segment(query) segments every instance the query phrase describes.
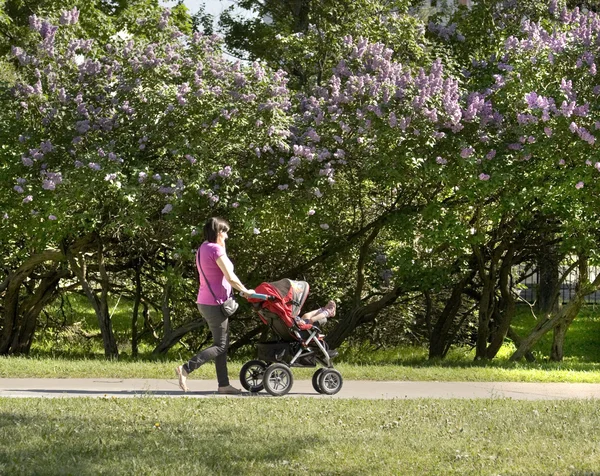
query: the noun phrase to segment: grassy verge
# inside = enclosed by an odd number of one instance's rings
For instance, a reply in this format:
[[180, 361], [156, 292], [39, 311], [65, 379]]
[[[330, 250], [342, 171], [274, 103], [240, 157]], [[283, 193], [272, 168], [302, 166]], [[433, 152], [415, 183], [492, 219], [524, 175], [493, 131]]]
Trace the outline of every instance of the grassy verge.
[[[474, 350], [470, 348], [453, 348], [443, 361], [428, 361], [425, 347], [404, 347], [380, 350], [371, 344], [342, 347], [336, 365], [346, 379], [385, 380], [491, 381], [552, 382], [577, 382], [600, 383], [600, 313], [592, 306], [586, 306], [569, 329], [565, 343], [565, 360], [559, 364], [547, 361], [552, 335], [548, 333], [534, 349], [538, 362], [531, 364], [524, 362], [515, 363], [508, 361], [515, 348], [508, 340], [492, 362], [473, 362]], [[67, 378], [71, 377], [157, 378], [173, 378], [175, 366], [193, 355], [192, 351], [176, 345], [165, 358], [157, 359], [151, 355], [152, 346], [147, 342], [142, 345], [140, 358], [133, 359], [127, 355], [127, 321], [129, 317], [129, 303], [116, 302], [110, 306], [116, 310], [114, 319], [115, 325], [123, 338], [121, 359], [117, 362], [107, 361], [102, 357], [101, 342], [97, 339], [87, 339], [66, 335], [50, 337], [42, 333], [34, 344], [31, 358], [0, 358], [0, 377], [46, 377]], [[73, 315], [81, 318], [82, 328], [92, 332], [95, 317], [83, 299], [73, 299]], [[521, 307], [512, 325], [524, 337], [537, 322], [527, 307]], [[246, 349], [244, 353], [234, 356], [230, 366], [230, 376], [235, 380], [243, 363], [253, 357], [252, 349]], [[209, 364], [194, 372], [192, 378], [215, 379], [214, 365]], [[295, 378], [310, 378], [315, 369], [294, 369]]]
[[[384, 381], [399, 380], [422, 381], [494, 381], [600, 383], [600, 364], [555, 364], [545, 363], [535, 364], [500, 362], [484, 364], [470, 361], [464, 362], [434, 362], [379, 364], [363, 364], [341, 363], [336, 366], [346, 380], [375, 380]], [[107, 361], [103, 359], [80, 359], [0, 357], [0, 378], [22, 378], [26, 377], [45, 378], [149, 378], [170, 379], [175, 378], [174, 368], [180, 361]], [[190, 378], [195, 379], [216, 379], [214, 365], [210, 363], [195, 371]], [[229, 364], [229, 372], [234, 385], [244, 361], [234, 361]], [[293, 372], [296, 379], [310, 379], [315, 368], [295, 368]]]
[[399, 401], [322, 400], [316, 408], [313, 400], [237, 399], [137, 399], [0, 399], [0, 474], [197, 474], [250, 475], [325, 474], [338, 475], [361, 474], [587, 474], [600, 467], [599, 437], [600, 411], [593, 401], [532, 402], [503, 400], [451, 401]]

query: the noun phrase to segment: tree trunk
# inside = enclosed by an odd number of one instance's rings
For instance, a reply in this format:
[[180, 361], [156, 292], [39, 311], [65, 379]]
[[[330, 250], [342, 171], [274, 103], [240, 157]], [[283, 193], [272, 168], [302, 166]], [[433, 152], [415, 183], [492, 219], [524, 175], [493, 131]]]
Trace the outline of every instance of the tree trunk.
[[348, 313], [344, 314], [333, 329], [327, 335], [326, 340], [331, 349], [335, 349], [340, 346], [347, 337], [359, 326], [374, 319], [379, 312], [386, 307], [394, 303], [404, 290], [402, 287], [397, 287], [387, 293], [380, 299], [370, 303], [365, 306], [356, 307]]
[[32, 274], [36, 267], [45, 262], [50, 261], [62, 261], [64, 258], [63, 254], [58, 251], [47, 250], [32, 256], [28, 259], [14, 272], [8, 277], [5, 283], [4, 308], [4, 320], [2, 332], [0, 339], [0, 354], [5, 355], [9, 353], [13, 341], [18, 328], [21, 315], [19, 308], [20, 304], [19, 300], [21, 287], [24, 281]]
[[167, 277], [167, 281], [165, 284], [163, 295], [162, 309], [163, 321], [163, 334], [165, 337], [170, 335], [172, 331], [171, 318], [170, 300], [171, 288], [171, 282], [169, 277]]
[[162, 354], [166, 354], [174, 345], [178, 343], [183, 336], [189, 332], [196, 330], [206, 325], [204, 319], [197, 319], [173, 330], [168, 333], [164, 333], [161, 341], [158, 346], [151, 352], [156, 355]]
[[494, 293], [495, 289], [495, 283], [492, 276], [488, 276], [483, 273], [482, 279], [484, 283], [479, 309], [478, 324], [475, 361], [486, 357], [491, 316], [494, 315], [495, 299]]
[[538, 307], [539, 311], [542, 315], [546, 315], [557, 312], [560, 304], [559, 299], [560, 290], [559, 283], [559, 257], [555, 245], [546, 243], [542, 246], [538, 261], [539, 278], [538, 295]]
[[141, 299], [142, 290], [141, 283], [141, 266], [139, 262], [135, 269], [135, 289], [134, 304], [132, 314], [131, 334], [132, 355], [134, 357], [138, 355], [138, 339], [137, 324], [139, 312], [139, 307]]
[[553, 340], [551, 348], [550, 360], [557, 362], [563, 361], [564, 354], [563, 349], [564, 339], [569, 326], [566, 322], [561, 322], [554, 327], [553, 332]]
[[515, 299], [511, 291], [511, 272], [514, 253], [511, 246], [503, 259], [499, 274], [500, 299], [494, 314], [494, 330], [491, 335], [491, 339], [485, 354], [485, 358], [490, 360], [495, 357], [503, 344], [516, 310], [516, 304]]
[[[597, 290], [600, 285], [600, 273], [596, 278], [593, 283], [583, 283], [579, 288], [575, 296], [567, 305], [562, 307], [556, 314], [551, 314], [540, 320], [531, 333], [526, 338], [522, 340], [521, 344], [511, 357], [510, 361], [516, 361], [522, 358], [526, 352], [529, 352], [538, 341], [549, 331], [554, 329], [557, 325], [566, 323], [567, 327], [576, 317], [585, 301], [585, 297], [589, 294]], [[582, 276], [580, 273], [580, 283]]]
[[[550, 360], [558, 362], [562, 361], [564, 356], [563, 348], [564, 344], [564, 340], [568, 329], [577, 315], [577, 313], [565, 317], [565, 319], [559, 322], [553, 330], [553, 342], [551, 348]], [[589, 273], [587, 257], [582, 256], [579, 260], [579, 273], [578, 292], [580, 287], [589, 285]], [[583, 299], [585, 300], [585, 295]]]
[[16, 329], [9, 353], [12, 354], [28, 354], [32, 343], [37, 324], [37, 320], [40, 313], [45, 306], [56, 298], [56, 290], [60, 280], [70, 274], [68, 271], [53, 271], [49, 276], [44, 277], [36, 288], [35, 293], [25, 300], [22, 305], [22, 317]]
[[448, 339], [452, 325], [459, 311], [462, 304], [462, 298], [463, 292], [471, 276], [464, 278], [454, 286], [452, 293], [445, 306], [440, 316], [437, 320], [433, 329], [429, 345], [429, 359], [442, 358], [446, 355], [446, 351], [449, 347], [448, 343]]
[[[82, 253], [74, 253], [71, 249], [67, 249], [67, 256], [71, 269], [77, 277], [83, 290], [94, 310], [97, 318], [104, 345], [105, 355], [108, 358], [118, 358], [118, 350], [113, 331], [106, 301], [107, 286], [106, 279], [106, 271], [102, 272], [102, 294], [100, 300], [96, 295], [94, 291], [87, 280], [86, 274], [86, 264], [85, 259]], [[99, 262], [103, 263], [103, 257], [99, 255]]]
[[[514, 330], [510, 325], [507, 334], [507, 336], [511, 339], [517, 348], [521, 346], [522, 339]], [[532, 352], [529, 351], [525, 353], [525, 357], [528, 362], [535, 362], [535, 357]]]

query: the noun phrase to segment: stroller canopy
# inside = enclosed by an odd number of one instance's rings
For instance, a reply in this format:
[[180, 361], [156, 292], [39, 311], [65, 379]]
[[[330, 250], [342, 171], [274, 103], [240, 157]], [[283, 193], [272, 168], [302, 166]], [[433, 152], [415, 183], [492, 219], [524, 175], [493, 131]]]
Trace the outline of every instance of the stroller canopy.
[[294, 318], [298, 316], [306, 300], [309, 293], [309, 284], [304, 281], [296, 281], [288, 279], [283, 279], [278, 281], [269, 283], [265, 282], [255, 288], [256, 293], [269, 295], [278, 298], [273, 301], [269, 300], [265, 301], [249, 298], [250, 302], [261, 303], [262, 307], [276, 314], [285, 322], [288, 327], [294, 326]]

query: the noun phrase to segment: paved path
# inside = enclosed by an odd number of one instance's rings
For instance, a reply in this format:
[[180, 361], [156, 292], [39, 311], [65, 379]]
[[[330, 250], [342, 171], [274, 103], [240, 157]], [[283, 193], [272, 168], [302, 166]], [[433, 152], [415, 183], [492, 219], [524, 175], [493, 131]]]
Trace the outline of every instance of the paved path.
[[[332, 397], [319, 395], [313, 389], [310, 380], [297, 380], [288, 396], [293, 397], [384, 399], [395, 399], [435, 398], [440, 399], [507, 398], [525, 400], [571, 399], [577, 398], [581, 399], [600, 398], [600, 384], [533, 383], [493, 382], [461, 382], [345, 381], [340, 392]], [[216, 382], [209, 380], [188, 380], [189, 392], [185, 394], [179, 390], [176, 380], [148, 379], [22, 379], [6, 378], [0, 380], [0, 397], [144, 397], [179, 397], [204, 398], [208, 397], [225, 398], [216, 394]], [[273, 398], [264, 391], [257, 394], [246, 393], [232, 398]], [[234, 385], [240, 383], [231, 381]]]

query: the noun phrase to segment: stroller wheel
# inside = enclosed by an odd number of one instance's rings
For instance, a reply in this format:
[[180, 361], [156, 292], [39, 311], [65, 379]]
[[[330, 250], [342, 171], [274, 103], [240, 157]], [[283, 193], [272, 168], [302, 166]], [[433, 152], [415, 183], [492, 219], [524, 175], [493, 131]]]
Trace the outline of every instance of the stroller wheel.
[[323, 369], [323, 370], [318, 379], [318, 384], [321, 390], [321, 393], [328, 395], [333, 395], [337, 393], [341, 390], [343, 384], [343, 380], [342, 376], [340, 372], [332, 368]]
[[243, 365], [240, 372], [240, 381], [242, 385], [247, 391], [255, 393], [259, 392], [264, 389], [263, 378], [267, 365], [263, 362], [259, 360], [251, 360]]
[[313, 374], [312, 381], [312, 385], [316, 392], [321, 393], [323, 393], [320, 386], [319, 385], [319, 380], [320, 376], [325, 369], [324, 368], [320, 368]]
[[263, 380], [263, 384], [266, 391], [273, 396], [282, 396], [286, 394], [291, 390], [294, 380], [290, 369], [285, 364], [277, 363], [272, 364], [266, 369]]

